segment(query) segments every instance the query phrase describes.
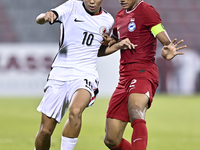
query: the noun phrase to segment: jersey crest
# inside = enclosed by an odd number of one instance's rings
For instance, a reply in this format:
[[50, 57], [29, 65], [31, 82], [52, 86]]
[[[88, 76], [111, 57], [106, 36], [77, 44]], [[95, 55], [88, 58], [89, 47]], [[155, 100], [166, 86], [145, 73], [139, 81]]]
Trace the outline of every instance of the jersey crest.
[[107, 30], [106, 31], [106, 26], [101, 26], [103, 27], [100, 27], [99, 31], [100, 35], [101, 35], [105, 34]]
[[130, 22], [128, 26], [128, 30], [131, 32], [132, 32], [136, 29], [136, 25], [135, 22]]

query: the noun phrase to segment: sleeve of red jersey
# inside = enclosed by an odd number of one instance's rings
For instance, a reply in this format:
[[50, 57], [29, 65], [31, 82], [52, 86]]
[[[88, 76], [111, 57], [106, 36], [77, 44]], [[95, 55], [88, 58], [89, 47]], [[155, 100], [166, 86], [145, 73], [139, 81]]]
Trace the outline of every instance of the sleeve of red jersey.
[[117, 28], [117, 23], [115, 21], [115, 23], [112, 30], [111, 35], [112, 36], [114, 36], [114, 38], [118, 39]]
[[145, 19], [145, 26], [149, 27], [149, 29], [150, 31], [152, 27], [160, 23], [162, 23], [162, 21], [159, 14], [153, 6], [149, 5], [144, 9]]
[[118, 39], [117, 28], [115, 25], [112, 30], [111, 36], [112, 36], [117, 39]]

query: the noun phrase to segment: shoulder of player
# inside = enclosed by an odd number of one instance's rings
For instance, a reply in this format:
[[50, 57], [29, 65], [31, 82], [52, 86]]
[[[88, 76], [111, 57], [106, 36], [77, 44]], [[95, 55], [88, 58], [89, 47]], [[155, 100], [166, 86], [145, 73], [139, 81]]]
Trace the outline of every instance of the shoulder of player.
[[139, 10], [139, 14], [140, 12], [143, 16], [144, 17], [149, 18], [150, 16], [150, 18], [154, 16], [158, 16], [156, 15], [159, 14], [153, 6], [143, 1], [142, 4], [141, 2], [138, 8], [138, 9], [137, 13]]
[[123, 16], [125, 11], [126, 10], [121, 9], [120, 12], [119, 10], [116, 16], [117, 17]]
[[83, 3], [83, 1], [81, 0], [67, 0], [70, 1], [79, 3]]
[[71, 3], [74, 7], [78, 7], [81, 6], [82, 8], [82, 5], [83, 1], [81, 0], [68, 0], [64, 3], [69, 3], [70, 4]]
[[106, 10], [102, 8], [103, 14], [109, 19], [110, 19], [114, 20], [113, 16], [107, 11]]
[[64, 3], [82, 3], [84, 1], [80, 0], [68, 0]]
[[142, 9], [144, 12], [151, 11], [156, 11], [156, 10], [152, 5], [145, 2], [142, 2], [140, 5]]
[[102, 9], [102, 10], [105, 15], [112, 16], [110, 13], [103, 8]]
[[77, 7], [82, 7], [82, 5], [83, 1], [79, 0], [68, 0], [64, 3], [63, 4], [67, 7], [72, 7], [70, 8]]
[[79, 5], [82, 6], [83, 2], [82, 0], [69, 0], [72, 1], [75, 5]]

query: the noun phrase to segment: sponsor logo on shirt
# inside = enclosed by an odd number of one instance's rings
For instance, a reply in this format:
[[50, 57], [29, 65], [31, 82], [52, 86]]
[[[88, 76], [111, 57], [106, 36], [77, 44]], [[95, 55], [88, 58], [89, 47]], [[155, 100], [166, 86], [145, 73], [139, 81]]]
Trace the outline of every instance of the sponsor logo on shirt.
[[73, 20], [76, 22], [85, 22], [82, 20], [80, 20], [76, 18]]

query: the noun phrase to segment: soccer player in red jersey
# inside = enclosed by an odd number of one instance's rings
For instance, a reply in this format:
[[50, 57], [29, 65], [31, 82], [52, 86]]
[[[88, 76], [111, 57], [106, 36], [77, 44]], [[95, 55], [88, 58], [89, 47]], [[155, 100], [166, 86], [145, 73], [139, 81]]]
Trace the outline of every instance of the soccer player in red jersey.
[[[137, 45], [136, 49], [121, 50], [120, 69], [120, 76], [118, 85], [112, 96], [108, 106], [106, 124], [106, 133], [104, 141], [108, 148], [114, 150], [146, 150], [147, 144], [148, 136], [145, 118], [145, 114], [148, 108], [150, 108], [155, 93], [158, 86], [159, 79], [158, 74], [158, 68], [155, 62], [157, 39], [161, 42], [163, 46], [161, 54], [165, 60], [172, 60], [177, 55], [183, 55], [183, 52], [177, 52], [177, 51], [186, 47], [187, 46], [177, 46], [183, 42], [183, 40], [176, 42], [177, 38], [171, 41], [162, 25], [162, 21], [157, 11], [150, 5], [141, 0], [119, 0], [122, 8], [117, 14], [112, 37], [113, 37], [120, 41], [127, 38], [133, 43]], [[124, 139], [123, 138], [123, 133], [128, 122], [130, 122], [133, 129], [131, 143]]]

